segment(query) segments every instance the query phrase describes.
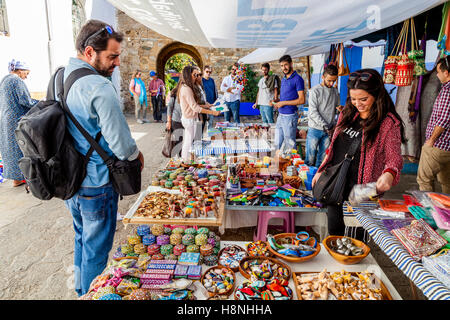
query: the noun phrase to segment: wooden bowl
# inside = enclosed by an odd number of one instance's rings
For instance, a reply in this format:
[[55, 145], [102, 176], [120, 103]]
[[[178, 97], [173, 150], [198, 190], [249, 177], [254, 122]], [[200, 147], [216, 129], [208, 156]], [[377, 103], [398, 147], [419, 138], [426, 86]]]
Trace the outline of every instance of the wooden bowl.
[[[293, 300], [294, 292], [294, 290], [292, 290], [291, 286], [288, 285], [287, 288], [288, 286], [290, 290], [291, 289], [292, 294], [291, 295], [289, 298], [289, 300]], [[236, 295], [236, 293], [238, 286], [236, 286], [236, 290], [234, 290], [234, 300], [236, 300], [240, 301], [240, 300]], [[261, 301], [263, 301], [262, 298]], [[251, 300], [254, 301], [256, 300]]]
[[[250, 254], [248, 250], [248, 248], [249, 244], [256, 242], [257, 241], [253, 241], [249, 243], [246, 246], [246, 248], [245, 248], [249, 257], [253, 257], [254, 256]], [[267, 251], [268, 255], [267, 257], [271, 257], [272, 255], [273, 254], [269, 251]], [[266, 247], [268, 248], [269, 245], [268, 244], [266, 241], [260, 241], [264, 243], [265, 243]]]
[[[239, 266], [238, 266], [234, 268], [232, 268], [228, 266], [224, 266], [220, 264], [220, 258], [225, 248], [225, 247], [221, 249], [218, 254], [218, 265], [221, 266], [229, 268], [235, 272], [239, 271]], [[232, 245], [235, 246], [239, 248], [248, 255], [247, 251], [241, 247], [237, 245]]]
[[[310, 255], [309, 256], [301, 257], [297, 257], [287, 256], [279, 253], [271, 248], [272, 247], [268, 244], [269, 251], [275, 256], [288, 262], [303, 262], [308, 261], [312, 259], [319, 254], [320, 250], [321, 250], [321, 246], [319, 241], [317, 241], [317, 250]], [[296, 233], [281, 233], [273, 236], [275, 240], [283, 238], [291, 238], [295, 239], [296, 235]], [[311, 237], [306, 244], [312, 246], [314, 245], [314, 239], [315, 238]]]
[[353, 244], [358, 247], [363, 248], [364, 251], [363, 254], [355, 256], [348, 256], [338, 253], [331, 249], [330, 243], [340, 238], [343, 238], [343, 236], [327, 236], [322, 242], [325, 248], [332, 257], [338, 262], [342, 264], [349, 265], [358, 263], [366, 257], [370, 252], [370, 248], [364, 243], [358, 240], [352, 238], [346, 237], [351, 239]]
[[234, 291], [236, 284], [236, 277], [235, 273], [231, 268], [218, 265], [219, 266], [214, 266], [207, 269], [202, 275], [201, 280], [201, 284], [203, 285], [205, 276], [210, 270], [220, 268], [220, 269], [224, 268], [230, 270], [233, 277], [233, 284], [231, 288], [225, 292], [220, 294], [216, 292], [213, 292], [209, 291], [205, 286], [206, 291], [207, 291], [210, 298], [211, 298], [217, 295], [218, 296], [225, 296], [229, 297]]
[[244, 270], [243, 265], [247, 260], [249, 262], [253, 260], [258, 260], [258, 262], [261, 262], [265, 260], [268, 260], [275, 264], [277, 264], [284, 268], [288, 269], [288, 275], [287, 277], [283, 277], [283, 279], [288, 280], [291, 278], [292, 272], [290, 267], [279, 260], [278, 260], [274, 258], [262, 256], [250, 256], [241, 260], [240, 264], [239, 265], [239, 271], [245, 278], [250, 279], [251, 275]]

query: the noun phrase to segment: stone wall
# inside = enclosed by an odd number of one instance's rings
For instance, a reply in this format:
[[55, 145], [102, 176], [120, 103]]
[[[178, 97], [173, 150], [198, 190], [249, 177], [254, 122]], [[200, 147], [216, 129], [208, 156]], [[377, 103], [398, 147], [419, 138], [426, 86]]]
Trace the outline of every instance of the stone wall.
[[[225, 48], [193, 47], [177, 42], [154, 31], [137, 22], [122, 12], [117, 10], [118, 30], [124, 33], [124, 40], [122, 44], [121, 64], [120, 68], [121, 82], [121, 96], [124, 104], [125, 112], [132, 112], [134, 109], [134, 103], [129, 93], [128, 86], [133, 73], [137, 69], [141, 70], [144, 82], [148, 85], [149, 77], [149, 72], [152, 70], [158, 71], [158, 64], [165, 63], [166, 52], [176, 50], [190, 54], [194, 53], [197, 57], [192, 56], [197, 59], [200, 66], [208, 65], [212, 66], [213, 70], [212, 77], [216, 80], [216, 85], [220, 86], [222, 79], [229, 74], [228, 68], [242, 57], [253, 51], [255, 49], [231, 48]], [[293, 59], [295, 69], [302, 76], [305, 81], [305, 87], [308, 88], [307, 57]], [[273, 71], [281, 76], [281, 72], [278, 61], [269, 62]], [[260, 64], [256, 64], [249, 66], [260, 73]]]

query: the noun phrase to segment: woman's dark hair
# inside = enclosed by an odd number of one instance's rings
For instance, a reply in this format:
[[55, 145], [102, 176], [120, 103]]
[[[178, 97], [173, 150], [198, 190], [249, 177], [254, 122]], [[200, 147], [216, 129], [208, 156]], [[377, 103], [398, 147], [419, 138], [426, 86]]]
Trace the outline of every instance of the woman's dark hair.
[[[199, 104], [200, 99], [201, 99], [199, 90], [195, 87], [198, 86], [192, 80], [192, 74], [194, 70], [198, 69], [198, 67], [194, 65], [188, 65], [183, 68], [181, 76], [179, 80], [179, 86], [183, 85], [183, 84], [188, 86], [193, 92], [195, 101]], [[179, 100], [179, 94], [180, 90], [177, 90], [177, 96]]]
[[171, 90], [170, 95], [172, 97], [177, 97], [178, 92], [180, 85], [181, 81], [178, 81], [176, 86]]
[[106, 50], [109, 39], [114, 39], [120, 43], [123, 39], [122, 33], [114, 31], [110, 34], [106, 29], [94, 37], [91, 38], [86, 42], [87, 39], [101, 29], [109, 25], [99, 20], [89, 20], [84, 24], [76, 38], [76, 48], [79, 53], [82, 54], [87, 46], [91, 46], [96, 52], [100, 52]]
[[345, 107], [342, 112], [343, 117], [339, 126], [340, 129], [348, 128], [352, 123], [354, 118], [358, 112], [356, 107], [351, 103], [350, 89], [360, 89], [365, 91], [375, 98], [374, 104], [372, 106], [368, 118], [360, 121], [365, 133], [365, 141], [362, 143], [373, 143], [375, 140], [380, 128], [382, 122], [386, 117], [388, 113], [392, 113], [400, 122], [401, 134], [401, 142], [406, 142], [404, 131], [404, 125], [402, 120], [396, 111], [395, 106], [392, 100], [384, 86], [383, 80], [380, 74], [375, 69], [362, 69], [355, 72], [360, 73], [370, 74], [370, 77], [364, 81], [359, 77], [356, 78], [347, 82], [348, 93]]

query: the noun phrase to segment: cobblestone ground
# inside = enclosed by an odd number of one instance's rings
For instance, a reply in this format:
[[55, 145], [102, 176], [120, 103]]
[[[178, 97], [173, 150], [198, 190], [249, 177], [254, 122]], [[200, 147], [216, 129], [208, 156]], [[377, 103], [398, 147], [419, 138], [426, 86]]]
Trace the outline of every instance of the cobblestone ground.
[[[0, 254], [0, 273], [4, 281], [0, 281], [0, 300], [27, 300], [42, 299], [47, 300], [76, 299], [77, 297], [73, 289], [73, 243], [74, 233], [70, 214], [60, 199], [54, 199], [47, 201], [41, 201], [26, 193], [24, 187], [13, 188], [10, 180], [0, 184]], [[164, 124], [157, 123], [143, 124], [137, 124], [133, 119], [129, 118], [129, 125], [145, 158], [145, 166], [142, 179], [142, 186], [149, 185], [153, 173], [164, 166], [167, 160], [161, 155], [163, 141]], [[412, 292], [408, 279], [375, 244], [370, 242], [372, 253], [399, 293], [405, 299], [413, 299]], [[249, 228], [227, 230], [222, 237], [225, 240], [251, 240], [253, 229]], [[397, 199], [404, 190], [415, 187], [415, 176], [403, 176], [400, 185], [393, 190], [392, 197]], [[125, 228], [123, 224], [118, 221], [113, 249], [123, 242], [131, 232], [131, 227]], [[124, 198], [119, 204], [119, 212], [124, 215], [130, 206], [135, 202], [137, 195]], [[425, 298], [418, 289], [419, 299]]]

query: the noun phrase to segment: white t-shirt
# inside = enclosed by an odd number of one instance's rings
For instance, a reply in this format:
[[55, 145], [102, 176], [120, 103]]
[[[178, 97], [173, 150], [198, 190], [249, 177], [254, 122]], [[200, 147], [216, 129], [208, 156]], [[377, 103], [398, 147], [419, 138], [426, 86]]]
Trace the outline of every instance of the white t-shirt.
[[[223, 80], [221, 85], [220, 90], [224, 92], [224, 98], [226, 102], [233, 102], [241, 99], [241, 91], [243, 87], [235, 81], [233, 81], [232, 76], [228, 74]], [[227, 92], [228, 88], [231, 88], [229, 87], [233, 87], [237, 88], [231, 91], [233, 92]]]
[[[259, 80], [258, 85], [259, 89], [258, 94], [258, 105], [270, 106], [269, 105], [270, 101], [274, 100], [274, 91], [270, 91], [270, 90], [266, 85], [264, 76]], [[277, 89], [277, 84], [275, 81], [275, 86]]]

